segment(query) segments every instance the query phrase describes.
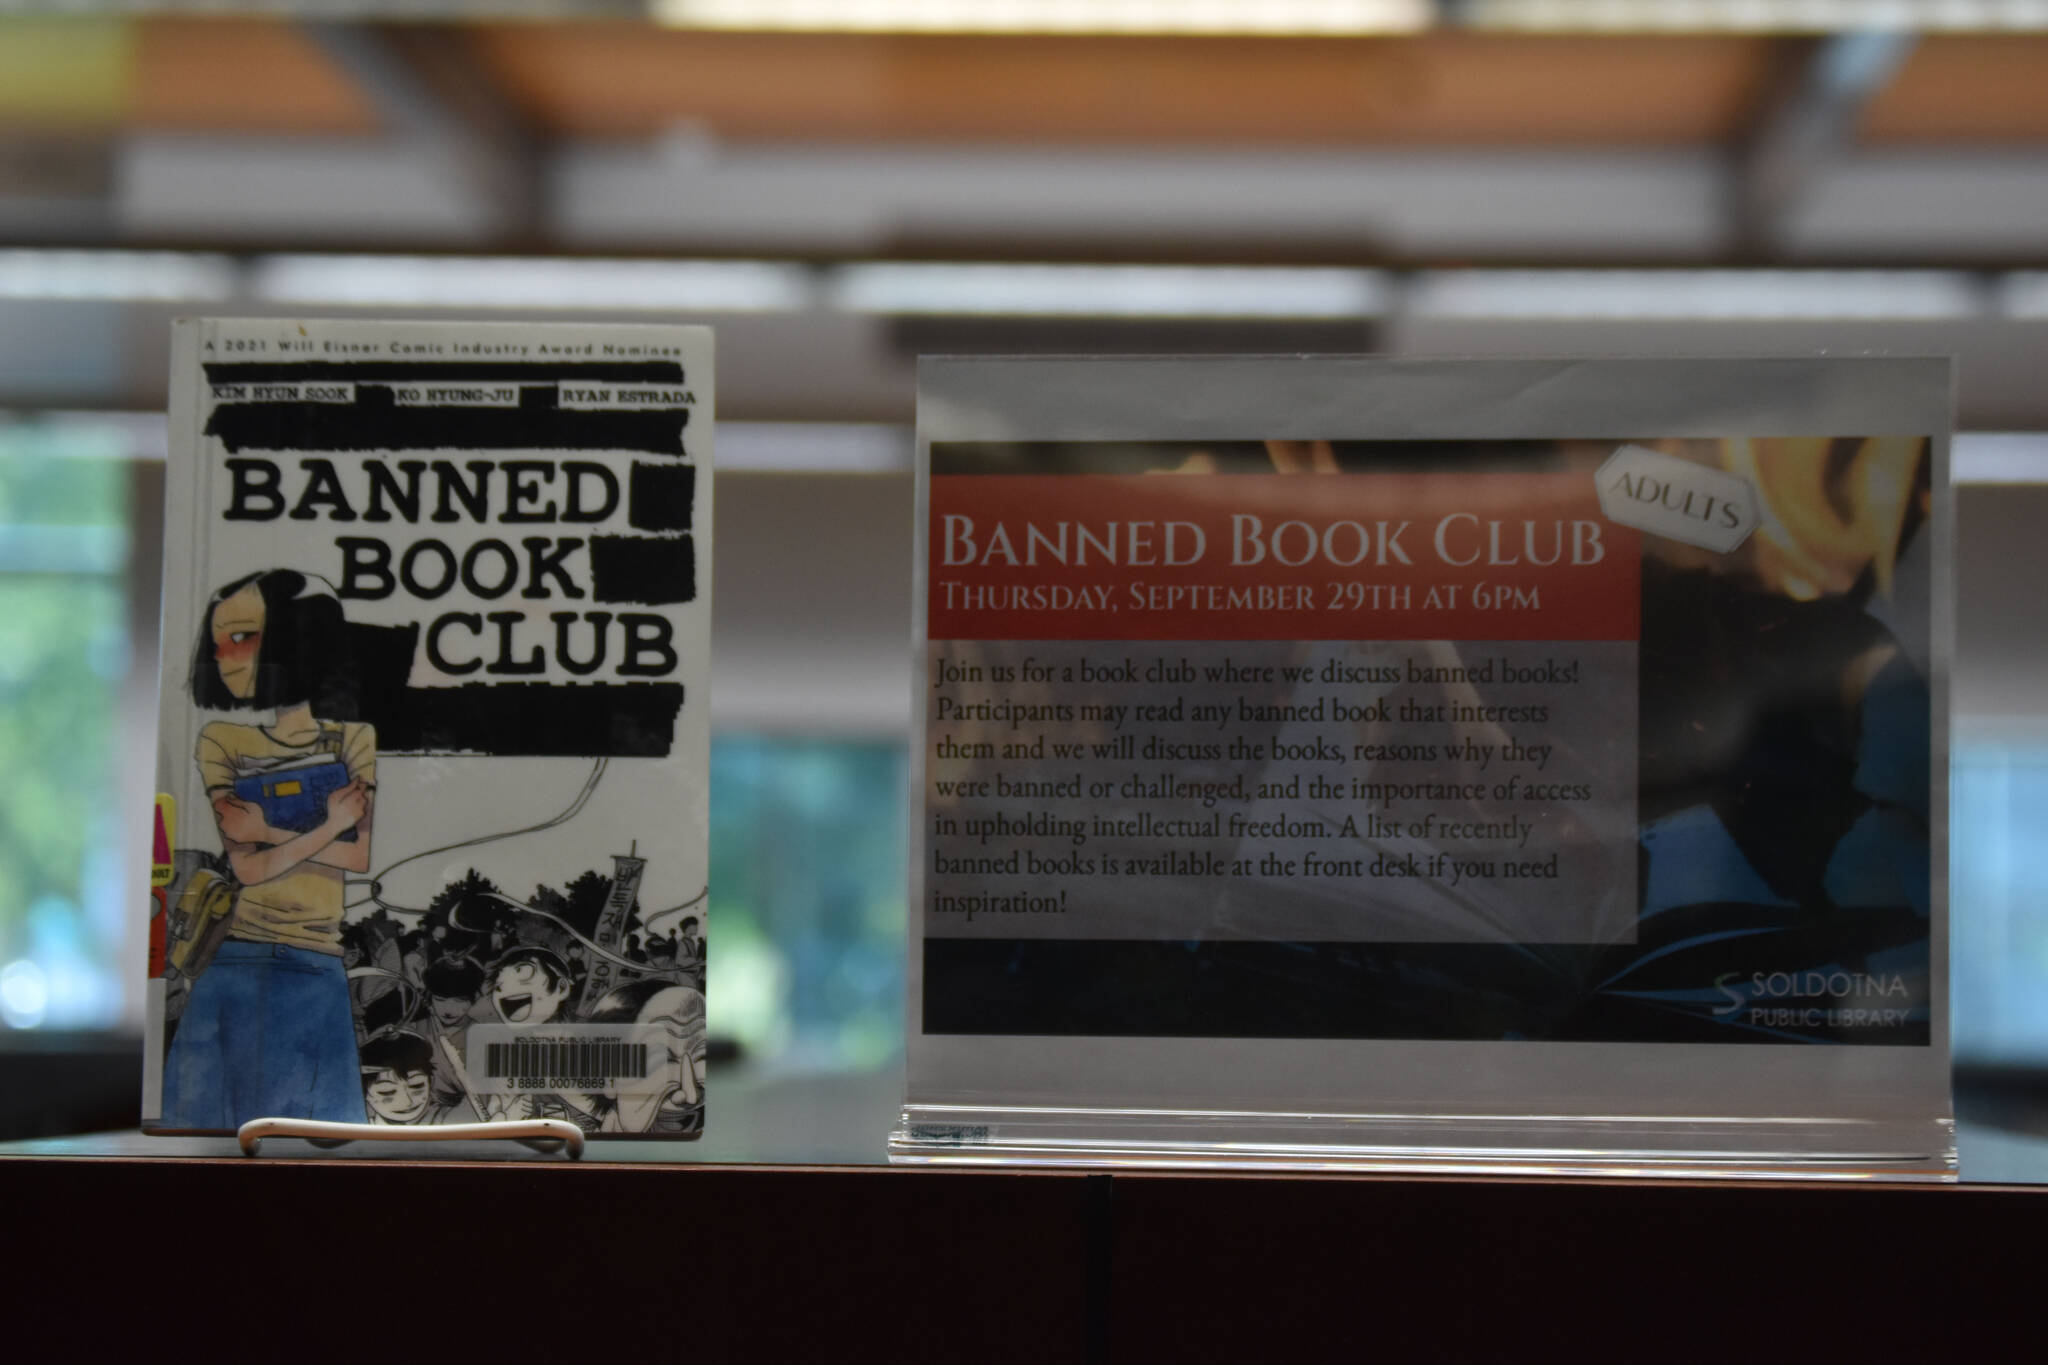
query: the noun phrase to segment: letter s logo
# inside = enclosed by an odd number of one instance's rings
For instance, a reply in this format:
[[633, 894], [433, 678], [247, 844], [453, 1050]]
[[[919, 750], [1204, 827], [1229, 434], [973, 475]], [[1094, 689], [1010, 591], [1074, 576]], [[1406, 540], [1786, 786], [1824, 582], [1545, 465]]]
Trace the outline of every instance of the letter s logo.
[[1727, 972], [1717, 978], [1714, 985], [1727, 999], [1728, 1003], [1716, 1007], [1713, 1012], [1716, 1017], [1725, 1017], [1735, 1013], [1747, 1004], [1747, 998], [1734, 989], [1729, 983], [1741, 974], [1734, 972]]

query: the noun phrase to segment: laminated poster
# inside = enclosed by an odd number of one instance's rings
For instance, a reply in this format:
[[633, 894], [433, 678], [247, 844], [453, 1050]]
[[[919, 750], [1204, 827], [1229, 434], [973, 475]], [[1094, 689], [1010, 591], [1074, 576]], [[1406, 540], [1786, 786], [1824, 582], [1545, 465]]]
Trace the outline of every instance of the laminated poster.
[[[924, 391], [923, 608], [910, 1120], [899, 1147], [1029, 1146], [1057, 1111], [1076, 1114], [1065, 1140], [1104, 1142], [1102, 1113], [1166, 1115], [1718, 1116], [1760, 1151], [1941, 1163], [1947, 1129], [1939, 651], [1947, 373], [1945, 362], [1437, 363], [1283, 360], [928, 362]], [[1786, 1148], [1767, 1126], [1789, 1115], [1817, 1124]]]
[[193, 320], [175, 328], [144, 1126], [154, 1132], [227, 1132], [259, 1116], [412, 1125], [560, 1117], [592, 1134], [697, 1136], [703, 1123], [707, 726], [712, 394], [711, 334], [703, 328]]

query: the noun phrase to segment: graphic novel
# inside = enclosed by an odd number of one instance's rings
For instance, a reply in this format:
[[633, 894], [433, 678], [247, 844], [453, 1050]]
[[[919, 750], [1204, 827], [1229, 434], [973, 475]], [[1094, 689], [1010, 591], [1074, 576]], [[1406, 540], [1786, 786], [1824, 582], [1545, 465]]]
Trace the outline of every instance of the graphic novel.
[[696, 1136], [703, 1124], [707, 734], [712, 394], [711, 333], [687, 327], [182, 320], [174, 336], [144, 1128], [157, 1132], [226, 1132], [261, 1116], [412, 1126], [554, 1116], [596, 1134]]

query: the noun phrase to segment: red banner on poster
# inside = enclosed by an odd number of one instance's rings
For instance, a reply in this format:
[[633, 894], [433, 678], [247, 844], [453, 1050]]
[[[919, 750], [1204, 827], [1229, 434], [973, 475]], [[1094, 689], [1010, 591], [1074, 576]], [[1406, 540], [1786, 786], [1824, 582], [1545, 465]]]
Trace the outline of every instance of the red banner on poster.
[[928, 574], [928, 634], [931, 639], [1104, 640], [1637, 640], [1639, 633], [1639, 533], [1602, 516], [1593, 478], [1587, 473], [943, 476], [931, 479]]

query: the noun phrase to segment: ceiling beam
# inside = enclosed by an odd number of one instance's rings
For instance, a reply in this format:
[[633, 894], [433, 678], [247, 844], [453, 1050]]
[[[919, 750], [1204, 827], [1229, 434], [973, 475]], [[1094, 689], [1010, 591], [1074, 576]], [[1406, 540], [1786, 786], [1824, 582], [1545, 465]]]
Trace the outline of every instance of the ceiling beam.
[[1773, 259], [1788, 253], [1794, 219], [1823, 172], [1852, 143], [1865, 109], [1889, 84], [1913, 49], [1915, 34], [1896, 31], [1869, 31], [1837, 34], [1801, 43], [1793, 66], [1768, 99], [1737, 160], [1733, 190], [1733, 236], [1740, 254]]
[[465, 36], [453, 29], [411, 25], [307, 23], [303, 31], [369, 98], [389, 133], [414, 149], [426, 149], [481, 210], [492, 238], [502, 243], [538, 240], [545, 232], [544, 147], [523, 113], [480, 62]]

